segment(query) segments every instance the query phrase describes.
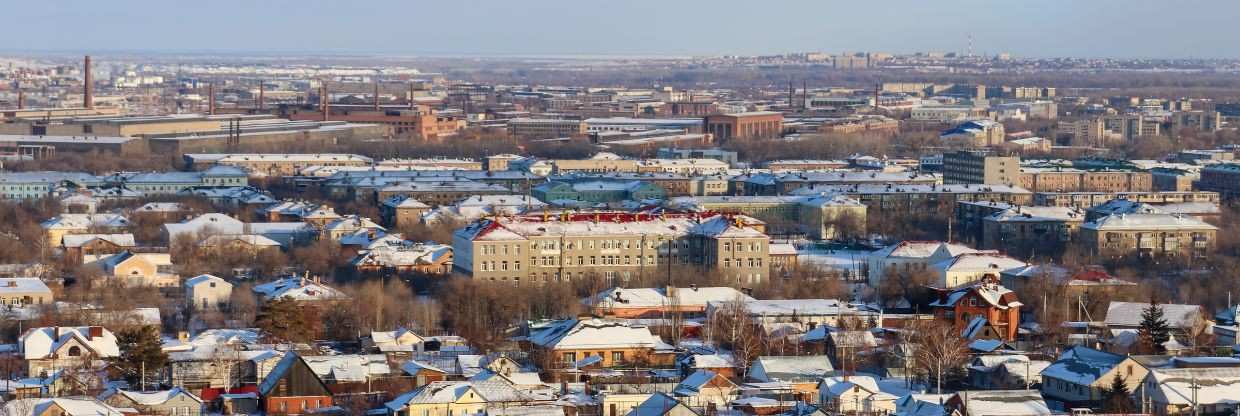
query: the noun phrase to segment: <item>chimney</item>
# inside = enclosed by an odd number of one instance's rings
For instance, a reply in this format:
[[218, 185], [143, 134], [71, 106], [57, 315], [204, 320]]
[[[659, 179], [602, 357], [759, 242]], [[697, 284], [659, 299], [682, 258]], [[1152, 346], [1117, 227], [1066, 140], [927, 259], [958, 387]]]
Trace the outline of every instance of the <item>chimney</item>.
[[18, 110], [24, 109], [24, 91], [20, 89], [18, 89], [17, 94], [18, 94], [17, 99], [17, 109], [20, 109]]
[[84, 89], [83, 104], [86, 109], [94, 109], [93, 96], [93, 78], [91, 64], [91, 57], [87, 54], [84, 58], [84, 77], [83, 81], [84, 85]]
[[208, 83], [208, 115], [215, 115], [215, 95], [214, 90], [213, 83]]
[[103, 328], [100, 326], [88, 326], [87, 341], [92, 340], [95, 338], [103, 336]]
[[54, 326], [53, 329], [54, 339], [58, 341], [61, 337], [61, 328], [58, 326]]
[[324, 80], [320, 88], [320, 109], [322, 112], [322, 121], [329, 121], [330, 105], [330, 101], [328, 89], [326, 80], [325, 82]]
[[178, 331], [177, 336], [178, 340], [182, 342], [188, 342], [190, 337], [189, 336], [189, 332], [185, 331]]
[[376, 112], [380, 110], [380, 88], [379, 83], [377, 80], [374, 82], [374, 86], [373, 101], [374, 99], [373, 108]]
[[260, 80], [259, 91], [258, 101], [257, 106], [258, 106], [258, 110], [262, 111], [265, 107], [265, 83]]
[[414, 97], [415, 97], [415, 88], [414, 83], [411, 82], [409, 86], [409, 110], [415, 110], [416, 108]]

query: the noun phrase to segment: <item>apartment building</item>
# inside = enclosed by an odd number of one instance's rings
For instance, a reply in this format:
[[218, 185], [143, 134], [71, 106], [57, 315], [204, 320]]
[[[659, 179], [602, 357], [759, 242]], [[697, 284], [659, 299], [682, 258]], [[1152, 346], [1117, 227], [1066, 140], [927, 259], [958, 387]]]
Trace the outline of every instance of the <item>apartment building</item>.
[[666, 203], [667, 207], [680, 210], [700, 212], [714, 212], [743, 215], [755, 218], [766, 223], [766, 233], [771, 234], [806, 234], [809, 238], [820, 239], [828, 239], [835, 238], [845, 230], [854, 233], [865, 232], [867, 206], [840, 193], [814, 196], [726, 196], [674, 198]]
[[1071, 121], [1061, 121], [1057, 123], [1056, 130], [1056, 134], [1057, 138], [1066, 138], [1071, 145], [1078, 146], [1084, 146], [1103, 147], [1107, 144], [1105, 133], [1105, 125], [1102, 120], [1097, 119], [1086, 119]]
[[769, 266], [769, 237], [753, 227], [755, 220], [739, 216], [686, 214], [649, 215], [614, 212], [600, 212], [584, 214], [563, 213], [559, 215], [506, 217], [482, 220], [456, 231], [453, 237], [456, 270], [475, 279], [516, 284], [546, 284], [596, 276], [617, 283], [634, 278], [668, 272], [671, 265], [694, 266], [723, 273], [739, 284], [754, 284], [767, 281]]
[[1240, 163], [1221, 163], [1202, 168], [1200, 174], [1200, 179], [1197, 185], [1199, 190], [1216, 192], [1226, 199], [1231, 199], [1240, 196]]
[[962, 123], [951, 129], [945, 131], [940, 134], [940, 140], [946, 144], [958, 146], [977, 147], [997, 146], [1003, 144], [1005, 139], [1005, 130], [1003, 124], [990, 120], [973, 120]]
[[1213, 249], [1216, 241], [1217, 227], [1190, 216], [1181, 214], [1134, 213], [1110, 215], [1082, 224], [1080, 234], [1080, 240], [1090, 251], [1101, 255], [1116, 256], [1205, 255]]
[[1013, 186], [1019, 184], [1020, 164], [1020, 158], [1015, 156], [999, 156], [981, 151], [969, 151], [964, 150], [951, 153], [944, 153], [943, 158], [943, 184], [995, 184]]
[[1050, 168], [1022, 167], [1020, 171], [1019, 186], [1034, 192], [1150, 192], [1153, 188], [1153, 178], [1149, 172], [1104, 170], [1087, 170], [1068, 168]]
[[1155, 204], [1190, 203], [1208, 203], [1216, 205], [1220, 204], [1220, 194], [1216, 192], [1200, 191], [1178, 192], [1160, 191], [1162, 192], [1040, 192], [1032, 194], [1032, 204], [1040, 206], [1072, 207], [1086, 209], [1103, 204], [1115, 199], [1122, 199], [1140, 203]]
[[1029, 247], [1045, 245], [1058, 246], [1073, 240], [1085, 218], [1085, 213], [1077, 208], [1015, 206], [983, 218], [981, 248], [1004, 250], [1019, 247]]
[[910, 117], [912, 120], [923, 121], [932, 121], [944, 123], [950, 123], [973, 119], [983, 119], [987, 117], [988, 113], [987, 109], [979, 107], [963, 106], [925, 106], [912, 109]]

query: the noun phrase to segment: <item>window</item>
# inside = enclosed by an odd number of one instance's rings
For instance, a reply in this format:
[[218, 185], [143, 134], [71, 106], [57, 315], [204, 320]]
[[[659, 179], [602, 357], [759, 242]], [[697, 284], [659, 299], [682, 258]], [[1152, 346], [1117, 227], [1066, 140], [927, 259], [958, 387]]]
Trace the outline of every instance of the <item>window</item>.
[[81, 348], [78, 346], [71, 346], [68, 350], [67, 354], [71, 357], [77, 357], [81, 356]]
[[613, 363], [617, 363], [625, 361], [624, 360], [624, 352], [620, 351], [613, 351], [612, 354], [612, 359]]

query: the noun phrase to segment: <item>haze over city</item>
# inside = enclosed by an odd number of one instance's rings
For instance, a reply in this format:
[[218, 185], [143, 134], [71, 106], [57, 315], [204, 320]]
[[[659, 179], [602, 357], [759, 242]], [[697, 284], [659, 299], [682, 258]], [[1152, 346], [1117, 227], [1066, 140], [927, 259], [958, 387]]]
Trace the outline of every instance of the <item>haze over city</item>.
[[1240, 414], [1240, 282], [1240, 48], [1240, 3], [1225, 1], [734, 1], [237, 1], [70, 0], [6, 4], [0, 49], [0, 416], [256, 415], [523, 416], [1223, 416]]
[[694, 55], [783, 53], [804, 50], [874, 50], [896, 53], [927, 51], [965, 52], [971, 34], [976, 53], [1006, 53], [1030, 57], [1240, 58], [1240, 46], [1228, 40], [1240, 37], [1234, 18], [1240, 15], [1240, 4], [1231, 1], [1197, 0], [1174, 3], [1124, 0], [1007, 2], [968, 0], [859, 2], [855, 1], [793, 1], [766, 3], [741, 0], [699, 1], [600, 1], [550, 0], [519, 2], [469, 0], [447, 2], [375, 1], [351, 3], [332, 1], [225, 1], [168, 3], [152, 0], [20, 2], [7, 6], [4, 33], [16, 41], [4, 46], [4, 50], [244, 51], [474, 55]]

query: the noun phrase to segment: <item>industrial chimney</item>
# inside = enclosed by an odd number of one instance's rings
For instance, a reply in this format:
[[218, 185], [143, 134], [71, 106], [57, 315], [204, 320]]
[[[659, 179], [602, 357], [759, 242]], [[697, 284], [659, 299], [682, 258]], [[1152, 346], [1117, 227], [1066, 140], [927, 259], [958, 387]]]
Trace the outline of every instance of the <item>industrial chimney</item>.
[[329, 91], [325, 80], [320, 87], [320, 103], [321, 101], [320, 109], [322, 112], [322, 121], [329, 121], [330, 106], [330, 102]]
[[83, 102], [85, 109], [94, 109], [93, 96], [93, 77], [91, 63], [91, 57], [87, 54], [84, 58], [84, 93]]
[[216, 106], [215, 105], [215, 97], [214, 86], [213, 82], [208, 84], [208, 115], [215, 115]]
[[374, 111], [380, 111], [380, 103], [379, 99], [380, 93], [380, 89], [379, 82], [376, 80], [374, 84]]
[[17, 94], [17, 109], [22, 110], [20, 109], [24, 109], [24, 91], [20, 89], [18, 89]]
[[265, 106], [265, 87], [264, 82], [260, 81], [259, 89], [258, 102], [258, 110], [260, 111], [264, 110]]

